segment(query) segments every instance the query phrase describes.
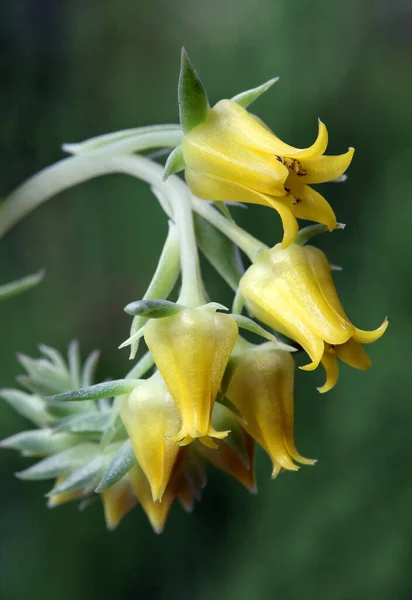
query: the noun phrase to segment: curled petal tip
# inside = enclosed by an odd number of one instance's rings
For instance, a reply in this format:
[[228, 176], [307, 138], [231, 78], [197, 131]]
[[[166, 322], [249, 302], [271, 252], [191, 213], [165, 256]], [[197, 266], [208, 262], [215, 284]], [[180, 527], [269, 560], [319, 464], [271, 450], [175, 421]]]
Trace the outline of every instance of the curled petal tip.
[[386, 330], [388, 326], [388, 321], [387, 316], [380, 326], [376, 329], [371, 331], [362, 330], [356, 328], [355, 333], [353, 337], [354, 340], [362, 344], [366, 344], [375, 342], [382, 337]]

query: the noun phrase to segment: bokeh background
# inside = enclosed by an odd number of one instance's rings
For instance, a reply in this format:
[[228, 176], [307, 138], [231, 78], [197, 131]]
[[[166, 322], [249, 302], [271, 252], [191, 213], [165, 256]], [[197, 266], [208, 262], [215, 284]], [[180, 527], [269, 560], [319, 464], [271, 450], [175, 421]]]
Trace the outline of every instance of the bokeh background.
[[[375, 328], [388, 313], [391, 326], [382, 341], [368, 348], [374, 365], [366, 374], [343, 367], [337, 387], [324, 397], [315, 392], [324, 373], [298, 373], [296, 395], [297, 443], [304, 455], [319, 458], [317, 466], [270, 481], [270, 462], [259, 453], [257, 466], [259, 494], [255, 497], [213, 470], [202, 502], [190, 517], [174, 506], [164, 533], [157, 538], [140, 510], [133, 510], [114, 533], [107, 533], [98, 503], [81, 514], [73, 503], [49, 512], [45, 506], [46, 484], [16, 481], [12, 474], [29, 463], [9, 450], [0, 453], [1, 550], [0, 596], [6, 600], [56, 598], [60, 600], [149, 599], [188, 600], [265, 599], [404, 600], [412, 597], [410, 534], [412, 513], [410, 359], [412, 291], [411, 114], [412, 9], [409, 0], [286, 1], [282, 0], [151, 0], [3, 0], [0, 4], [0, 128], [0, 193], [3, 197], [28, 176], [63, 156], [59, 145], [117, 129], [177, 120], [176, 88], [181, 44], [186, 46], [214, 102], [279, 75], [281, 80], [254, 108], [286, 142], [306, 146], [316, 137], [317, 117], [322, 117], [330, 131], [329, 153], [342, 153], [350, 144], [357, 148], [347, 183], [322, 187], [346, 229], [318, 240], [332, 262], [345, 267], [335, 278], [347, 312], [361, 328]], [[122, 308], [145, 292], [166, 232], [165, 217], [146, 186], [124, 176], [110, 176], [70, 190], [34, 212], [1, 241], [0, 278], [2, 283], [45, 267], [48, 276], [38, 288], [0, 305], [0, 386], [11, 386], [20, 371], [15, 351], [36, 355], [39, 341], [64, 349], [72, 338], [79, 338], [84, 354], [97, 347], [103, 351], [99, 377], [121, 377], [129, 367], [127, 351], [116, 350], [131, 325]], [[268, 243], [276, 243], [281, 233], [276, 213], [257, 207], [235, 213], [240, 221]], [[4, 404], [0, 406], [0, 438], [29, 425]], [[229, 289], [206, 266], [205, 277], [213, 299], [230, 303]]]

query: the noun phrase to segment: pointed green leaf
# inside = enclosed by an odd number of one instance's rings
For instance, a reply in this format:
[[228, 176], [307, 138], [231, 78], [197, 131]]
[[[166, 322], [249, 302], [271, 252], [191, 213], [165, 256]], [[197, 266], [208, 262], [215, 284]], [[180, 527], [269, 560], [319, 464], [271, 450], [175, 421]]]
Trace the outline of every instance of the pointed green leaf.
[[233, 290], [236, 291], [241, 277], [244, 271], [238, 253], [236, 246], [222, 233], [202, 217], [198, 214], [194, 214], [195, 231], [198, 244], [202, 252], [210, 263]]
[[42, 270], [35, 274], [30, 275], [20, 279], [0, 286], [0, 300], [6, 299], [19, 294], [30, 289], [40, 283], [44, 277], [46, 271]]
[[88, 461], [95, 457], [98, 451], [98, 445], [91, 443], [83, 443], [53, 455], [35, 464], [27, 469], [15, 474], [19, 479], [28, 480], [42, 480], [54, 478], [61, 475], [65, 475], [78, 468]]
[[166, 181], [171, 175], [179, 172], [185, 169], [185, 164], [182, 150], [181, 146], [176, 147], [169, 155], [166, 162], [164, 171], [163, 180]]
[[[327, 226], [322, 224], [314, 224], [316, 225], [311, 225], [299, 230], [296, 238], [294, 242], [296, 244], [302, 246], [304, 245], [314, 237], [322, 233], [329, 232]], [[342, 230], [345, 228], [345, 224], [341, 223], [336, 223], [336, 230]]]
[[103, 412], [95, 411], [79, 415], [72, 415], [62, 420], [56, 428], [56, 431], [77, 433], [88, 432], [102, 432], [106, 429], [111, 417], [111, 410]]
[[133, 390], [138, 380], [128, 379], [123, 379], [121, 380], [116, 380], [100, 383], [86, 388], [82, 388], [51, 396], [46, 398], [46, 400], [71, 401], [96, 400], [101, 398], [112, 397], [129, 393]]
[[137, 316], [149, 318], [161, 318], [174, 315], [185, 309], [184, 306], [165, 300], [139, 300], [141, 301], [136, 301], [129, 304], [124, 309], [126, 313], [133, 316]]
[[104, 469], [109, 457], [99, 454], [72, 472], [64, 480], [61, 484], [53, 488], [47, 495], [49, 497], [57, 494], [81, 491], [87, 492], [92, 490], [101, 477], [101, 473]]
[[37, 429], [39, 430], [24, 431], [9, 437], [0, 442], [0, 447], [10, 449], [21, 451], [24, 455], [39, 456], [46, 456], [50, 454], [54, 454], [60, 452], [77, 444], [82, 441], [82, 437], [78, 435], [74, 435], [70, 433], [57, 433], [51, 429]]
[[132, 446], [131, 441], [127, 440], [119, 449], [113, 457], [111, 462], [108, 467], [95, 491], [99, 493], [112, 486], [116, 483], [136, 464], [136, 460]]
[[256, 100], [264, 93], [270, 89], [279, 79], [279, 77], [275, 77], [255, 88], [253, 88], [238, 94], [232, 97], [232, 101], [236, 103], [244, 108], [246, 108]]
[[238, 325], [238, 327], [249, 331], [272, 342], [277, 349], [291, 352], [295, 352], [296, 348], [289, 346], [278, 341], [276, 337], [271, 333], [266, 330], [251, 319], [245, 316], [237, 314], [231, 314], [231, 315]]
[[96, 350], [89, 355], [86, 360], [83, 367], [82, 374], [82, 386], [87, 387], [93, 384], [97, 365], [100, 355], [100, 351]]
[[64, 359], [60, 352], [53, 348], [43, 344], [39, 344], [39, 349], [42, 354], [49, 359], [49, 360], [55, 367], [59, 371], [68, 378], [69, 378], [68, 368]]
[[94, 401], [85, 401], [81, 402], [75, 401], [68, 401], [62, 402], [58, 400], [53, 400], [46, 403], [48, 413], [53, 417], [57, 419], [60, 419], [77, 414], [82, 414], [89, 413], [90, 411], [94, 412], [96, 408]]
[[31, 421], [38, 426], [41, 427], [53, 421], [53, 419], [47, 411], [45, 402], [41, 397], [18, 390], [14, 389], [0, 389], [0, 398], [2, 398], [12, 406], [14, 410]]
[[182, 47], [181, 58], [181, 63], [178, 87], [178, 95], [180, 122], [184, 133], [188, 133], [192, 129], [205, 120], [207, 114], [210, 109], [206, 91], [200, 79], [191, 62], [186, 50]]
[[[147, 149], [167, 146], [171, 147], [176, 146], [180, 143], [181, 137], [181, 130], [180, 125], [170, 124], [147, 126], [119, 131], [94, 137], [79, 143], [67, 143], [62, 145], [62, 149], [66, 152], [73, 154], [99, 154], [111, 152], [112, 154], [140, 152]], [[165, 133], [168, 133], [169, 140], [165, 140]], [[167, 145], [165, 141], [169, 142]]]
[[69, 345], [68, 352], [68, 363], [70, 376], [71, 386], [69, 387], [75, 388], [79, 388], [81, 385], [81, 364], [79, 344], [77, 340], [72, 340]]

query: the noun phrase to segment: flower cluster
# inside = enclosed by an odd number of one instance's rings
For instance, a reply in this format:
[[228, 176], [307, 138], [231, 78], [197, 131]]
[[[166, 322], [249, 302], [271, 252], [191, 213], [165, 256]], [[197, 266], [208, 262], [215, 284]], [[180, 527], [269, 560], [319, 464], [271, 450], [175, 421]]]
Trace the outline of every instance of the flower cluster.
[[[143, 299], [130, 303], [124, 310], [133, 317], [130, 336], [120, 347], [129, 346], [134, 360], [142, 337], [148, 350], [124, 378], [94, 383], [97, 354], [90, 355], [82, 369], [76, 344], [70, 345], [68, 361], [52, 348], [41, 346], [42, 359], [19, 358], [28, 374], [18, 379], [26, 390], [2, 389], [0, 395], [38, 428], [13, 435], [2, 442], [2, 446], [42, 459], [17, 475], [22, 479], [53, 479], [54, 485], [48, 495], [50, 507], [76, 499], [84, 506], [100, 494], [108, 527], [113, 529], [130, 509], [140, 503], [155, 531], [160, 533], [175, 499], [189, 512], [201, 497], [206, 481], [206, 466], [211, 464], [232, 476], [252, 493], [256, 491], [254, 472], [255, 444], [259, 445], [272, 461], [272, 478], [284, 471], [299, 471], [299, 465], [313, 465], [316, 461], [299, 454], [294, 435], [294, 394], [295, 356], [305, 351], [310, 363], [299, 368], [310, 372], [322, 364], [327, 377], [319, 392], [329, 392], [338, 381], [338, 358], [356, 369], [367, 369], [371, 364], [363, 346], [380, 338], [388, 327], [386, 319], [374, 332], [356, 328], [348, 318], [338, 298], [326, 254], [306, 243], [319, 233], [341, 228], [330, 205], [311, 185], [340, 179], [352, 161], [353, 148], [338, 156], [325, 155], [328, 139], [326, 127], [320, 121], [318, 137], [311, 147], [301, 150], [283, 142], [246, 108], [273, 84], [274, 80], [210, 107], [204, 87], [184, 51], [179, 82], [180, 126], [158, 126], [122, 131], [63, 147], [74, 155], [70, 163], [63, 161], [28, 180], [4, 202], [0, 216], [0, 235], [43, 201], [72, 185], [91, 177], [114, 172], [126, 173], [149, 183], [169, 219], [169, 232], [155, 273]], [[226, 202], [254, 203], [274, 208], [281, 217], [284, 232], [282, 241], [269, 248], [235, 223]], [[198, 247], [235, 292], [232, 310], [208, 300], [198, 259]], [[157, 146], [172, 149], [164, 166], [138, 153]], [[297, 219], [316, 222], [299, 231]], [[175, 301], [170, 299], [180, 277], [180, 291]], [[241, 251], [250, 262], [245, 271]], [[186, 182], [173, 174], [183, 170]]]

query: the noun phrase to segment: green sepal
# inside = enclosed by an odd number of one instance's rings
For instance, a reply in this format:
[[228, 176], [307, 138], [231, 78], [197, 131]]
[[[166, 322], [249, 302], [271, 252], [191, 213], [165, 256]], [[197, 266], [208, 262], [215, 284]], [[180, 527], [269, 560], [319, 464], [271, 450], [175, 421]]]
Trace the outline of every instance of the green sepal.
[[34, 395], [15, 389], [0, 389], [0, 398], [2, 398], [17, 412], [38, 426], [42, 427], [50, 423], [55, 419], [48, 413], [45, 402], [41, 397]]
[[181, 56], [181, 63], [178, 87], [178, 97], [180, 121], [182, 129], [185, 134], [205, 120], [210, 107], [206, 91], [198, 75], [191, 62], [186, 50], [182, 47]]
[[89, 493], [93, 490], [103, 471], [110, 457], [100, 454], [99, 454], [72, 472], [64, 480], [61, 484], [53, 488], [47, 495], [49, 497], [63, 493], [82, 491], [85, 493]]
[[111, 410], [106, 411], [95, 411], [87, 413], [68, 416], [59, 423], [55, 430], [57, 432], [70, 432], [75, 433], [98, 432], [102, 432], [106, 429], [111, 417]]
[[11, 436], [5, 439], [0, 442], [0, 447], [3, 448], [16, 450], [21, 452], [26, 456], [45, 456], [63, 451], [74, 446], [83, 440], [82, 436], [76, 435], [69, 433], [57, 433], [52, 429], [45, 429], [32, 430], [21, 432]]
[[7, 299], [11, 297], [19, 294], [30, 289], [40, 283], [43, 279], [45, 275], [45, 271], [41, 269], [38, 273], [30, 275], [20, 279], [0, 286], [0, 300]]
[[254, 321], [246, 316], [232, 313], [231, 315], [237, 323], [239, 328], [247, 330], [273, 343], [275, 349], [291, 352], [295, 352], [296, 348], [287, 345], [279, 341], [275, 336], [275, 335], [269, 332]]
[[279, 77], [275, 77], [262, 84], [259, 86], [240, 93], [231, 98], [231, 100], [244, 108], [246, 108], [250, 105], [273, 86], [279, 79]]
[[234, 222], [234, 220], [226, 203], [224, 202], [218, 201], [214, 201], [213, 203], [216, 209], [220, 212], [229, 220], [233, 222]]
[[[302, 246], [319, 234], [329, 232], [328, 226], [321, 224], [314, 224], [316, 225], [311, 225], [304, 228], [300, 229], [293, 243]], [[339, 230], [343, 230], [346, 225], [342, 223], [337, 223], [335, 229]]]
[[165, 165], [163, 177], [163, 181], [166, 181], [170, 176], [179, 172], [185, 169], [185, 163], [181, 146], [178, 146], [170, 153], [168, 157]]
[[113, 457], [100, 482], [95, 491], [99, 493], [112, 486], [116, 483], [136, 464], [136, 460], [132, 445], [130, 440], [127, 440], [117, 451]]
[[144, 317], [148, 319], [151, 318], [161, 318], [171, 316], [180, 312], [186, 308], [184, 306], [165, 300], [139, 300], [129, 304], [123, 309], [128, 315], [135, 316]]
[[243, 266], [239, 258], [237, 247], [222, 233], [202, 217], [198, 214], [194, 213], [194, 220], [196, 237], [200, 249], [210, 263], [217, 271], [230, 287], [236, 292], [240, 279], [243, 275]]
[[97, 400], [103, 398], [113, 397], [130, 393], [134, 388], [138, 380], [130, 379], [122, 379], [120, 380], [116, 380], [104, 382], [95, 385], [66, 392], [45, 398], [49, 401], [67, 401]]
[[16, 473], [16, 477], [23, 480], [44, 480], [53, 478], [68, 474], [96, 456], [99, 448], [97, 444], [89, 443], [83, 443], [58, 453], [46, 458], [23, 471]]

